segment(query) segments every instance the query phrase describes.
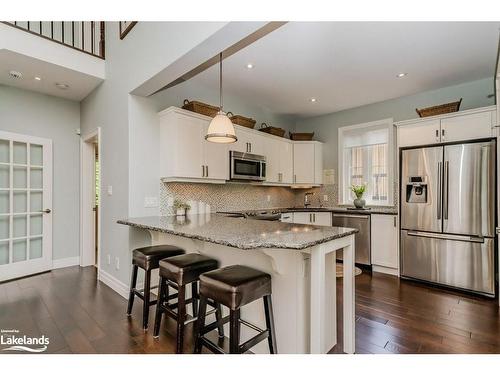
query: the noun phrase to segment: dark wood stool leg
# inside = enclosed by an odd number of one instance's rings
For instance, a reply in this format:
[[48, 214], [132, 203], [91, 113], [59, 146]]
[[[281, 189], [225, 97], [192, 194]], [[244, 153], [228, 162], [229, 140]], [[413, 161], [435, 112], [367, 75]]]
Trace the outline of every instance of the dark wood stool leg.
[[271, 294], [263, 297], [265, 313], [266, 325], [268, 332], [269, 330], [269, 335], [268, 339], [270, 354], [277, 354], [276, 333], [275, 335], [274, 317], [273, 312]]
[[195, 281], [191, 284], [192, 292], [192, 303], [193, 317], [199, 316], [198, 315], [198, 298], [199, 300], [198, 292], [198, 288], [197, 281]]
[[163, 311], [161, 307], [162, 307], [163, 302], [166, 301], [165, 298], [166, 293], [165, 292], [166, 287], [166, 282], [164, 278], [160, 276], [159, 281], [159, 286], [158, 297], [157, 301], [155, 319], [153, 337], [157, 338], [159, 335], [160, 328]]
[[144, 289], [143, 296], [144, 294], [143, 315], [143, 329], [145, 332], [148, 328], [149, 311], [150, 303], [150, 296], [151, 292], [150, 288], [151, 276], [151, 271], [146, 271], [144, 283]]
[[240, 321], [239, 323], [240, 315], [240, 310], [239, 309], [235, 310], [231, 310], [230, 313], [230, 354], [239, 354], [240, 329]]
[[224, 336], [224, 325], [222, 319], [222, 308], [220, 303], [215, 303], [216, 313], [215, 311], [215, 316], [216, 320], [219, 324], [218, 325], [218, 334], [219, 338], [223, 338]]
[[186, 316], [185, 290], [185, 285], [179, 285], [178, 292], [178, 302], [177, 325], [177, 344], [176, 353], [182, 353], [183, 351], [184, 328], [184, 324]]
[[198, 317], [195, 327], [195, 344], [194, 353], [197, 354], [201, 353], [201, 349], [202, 347], [201, 342], [201, 338], [203, 334], [203, 330], [205, 326], [205, 319], [207, 303], [207, 298], [202, 295], [201, 294], [200, 299]]
[[132, 309], [134, 301], [135, 293], [134, 295], [134, 290], [136, 286], [137, 280], [138, 267], [137, 265], [133, 265], [132, 269], [132, 273], [130, 287], [129, 297], [127, 311], [127, 315], [130, 316], [132, 312]]

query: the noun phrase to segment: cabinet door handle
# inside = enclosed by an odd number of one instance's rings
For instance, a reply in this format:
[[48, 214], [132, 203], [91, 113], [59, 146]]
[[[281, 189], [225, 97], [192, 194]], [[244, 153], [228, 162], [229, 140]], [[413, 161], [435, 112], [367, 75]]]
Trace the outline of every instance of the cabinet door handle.
[[445, 129], [442, 129], [441, 132], [442, 137], [442, 141], [446, 140], [445, 139]]
[[208, 164], [206, 167], [205, 165], [206, 177], [210, 176], [209, 175], [208, 168]]
[[202, 177], [205, 177], [205, 167], [206, 166], [202, 165]]
[[249, 152], [252, 152], [252, 145], [253, 144], [249, 143]]
[[437, 128], [435, 131], [436, 137], [436, 141], [439, 142], [439, 131]]
[[313, 222], [315, 223], [316, 222], [315, 217], [315, 213], [313, 213]]
[[294, 175], [294, 183], [296, 183], [296, 175]]
[[312, 215], [310, 212], [309, 216], [309, 220], [311, 224], [312, 222]]
[[396, 216], [393, 217], [394, 223], [394, 227], [398, 226], [397, 225], [397, 220]]

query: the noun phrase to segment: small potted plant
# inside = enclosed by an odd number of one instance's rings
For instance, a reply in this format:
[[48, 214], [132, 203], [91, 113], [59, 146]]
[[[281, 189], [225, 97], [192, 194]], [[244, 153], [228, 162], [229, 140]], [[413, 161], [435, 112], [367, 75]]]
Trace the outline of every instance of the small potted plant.
[[175, 199], [173, 205], [174, 212], [176, 213], [176, 216], [186, 216], [186, 212], [191, 208], [189, 204], [183, 202], [177, 199]]
[[354, 185], [356, 184], [351, 185], [350, 190], [355, 194], [356, 198], [353, 202], [355, 207], [361, 209], [363, 209], [366, 203], [364, 199], [362, 199], [367, 187], [364, 183], [360, 185]]

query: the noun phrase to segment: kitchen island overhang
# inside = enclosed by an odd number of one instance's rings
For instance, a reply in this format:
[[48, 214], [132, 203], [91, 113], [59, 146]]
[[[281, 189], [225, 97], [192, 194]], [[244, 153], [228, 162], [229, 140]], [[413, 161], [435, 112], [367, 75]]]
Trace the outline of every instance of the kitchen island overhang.
[[[124, 219], [117, 222], [137, 229], [150, 231], [152, 244], [170, 244], [182, 247], [188, 252], [200, 253], [218, 259], [221, 267], [233, 264], [242, 264], [268, 273], [272, 275], [273, 300], [278, 349], [278, 353], [326, 353], [337, 344], [336, 285], [336, 251], [344, 251], [343, 294], [343, 347], [345, 352], [354, 354], [355, 326], [354, 297], [354, 235], [357, 229], [247, 220], [215, 214], [201, 214], [184, 217], [168, 216], [156, 216]], [[265, 322], [261, 301], [255, 301], [242, 309], [242, 318], [264, 328]], [[263, 342], [252, 349], [257, 353], [267, 353], [267, 346]], [[241, 336], [243, 342], [254, 333], [243, 329]]]

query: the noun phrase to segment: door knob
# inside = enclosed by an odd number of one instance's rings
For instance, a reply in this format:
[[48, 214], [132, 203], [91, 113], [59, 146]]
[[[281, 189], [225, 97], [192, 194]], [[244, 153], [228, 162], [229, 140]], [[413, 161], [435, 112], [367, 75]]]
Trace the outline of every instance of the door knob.
[[40, 212], [44, 213], [48, 213], [46, 214], [51, 213], [51, 210], [50, 209], [46, 209]]

